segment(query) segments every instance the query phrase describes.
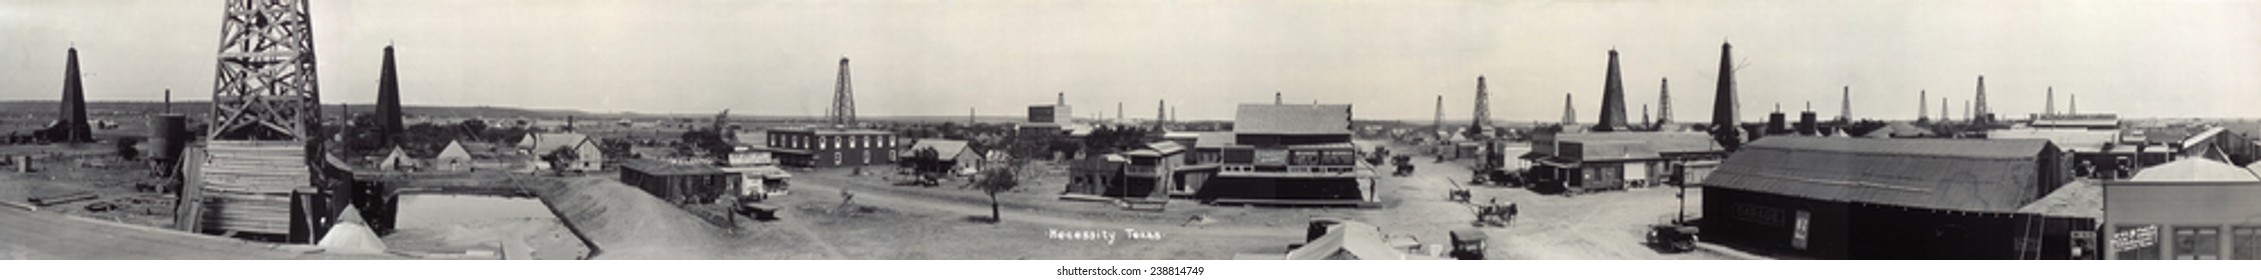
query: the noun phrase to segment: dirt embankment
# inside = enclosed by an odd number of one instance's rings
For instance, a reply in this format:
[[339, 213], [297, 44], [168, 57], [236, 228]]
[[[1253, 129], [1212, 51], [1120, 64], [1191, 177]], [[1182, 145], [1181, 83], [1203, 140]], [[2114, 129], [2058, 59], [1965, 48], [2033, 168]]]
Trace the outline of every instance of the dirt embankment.
[[602, 178], [568, 178], [540, 184], [535, 189], [555, 213], [594, 247], [595, 259], [715, 259], [723, 257], [729, 244], [723, 229], [715, 226], [672, 205], [619, 182]]

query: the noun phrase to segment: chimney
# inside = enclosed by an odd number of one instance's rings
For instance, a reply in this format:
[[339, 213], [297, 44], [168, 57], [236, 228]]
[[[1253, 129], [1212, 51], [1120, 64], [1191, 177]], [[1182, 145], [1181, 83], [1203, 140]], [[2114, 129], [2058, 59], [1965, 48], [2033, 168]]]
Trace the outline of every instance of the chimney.
[[1625, 130], [1628, 126], [1627, 114], [1625, 105], [1624, 94], [1619, 67], [1618, 52], [1613, 49], [1608, 52], [1609, 57], [1603, 92], [1601, 112], [1596, 124], [1592, 127], [1594, 131], [1601, 132]]
[[1744, 137], [1735, 120], [1738, 106], [1735, 89], [1731, 51], [1732, 45], [1723, 42], [1720, 58], [1719, 69], [1719, 77], [1715, 93], [1715, 101], [1711, 123], [1713, 137], [1721, 146], [1730, 151], [1738, 150]]
[[1640, 126], [1645, 128], [1650, 127], [1654, 127], [1654, 124], [1651, 123], [1651, 118], [1649, 112], [1649, 108], [1646, 104], [1642, 104], [1642, 117], [1640, 124]]
[[2055, 115], [2054, 104], [2054, 97], [2053, 86], [2047, 88], [2047, 93], [2045, 101], [2045, 109], [2043, 115]]
[[566, 119], [566, 123], [562, 130], [565, 132], [572, 132], [574, 129], [574, 123], [575, 117], [569, 114]]
[[1918, 122], [1925, 122], [1929, 120], [1929, 115], [1928, 108], [1929, 110], [1927, 91], [1919, 91], [1919, 109]]
[[1166, 100], [1158, 100], [1156, 111], [1157, 114], [1154, 123], [1155, 131], [1163, 131], [1166, 126], [1167, 117], [1166, 104]]
[[1064, 91], [1056, 94], [1056, 101], [1055, 106], [1063, 106], [1065, 105], [1064, 98]]
[[171, 98], [170, 89], [166, 88], [164, 92], [164, 100], [163, 106], [165, 113], [170, 114], [172, 113], [171, 106]]
[[1280, 105], [1284, 104], [1284, 101], [1280, 92], [1275, 92], [1275, 105]]
[[2069, 94], [2068, 99], [2068, 114], [2078, 114], [2077, 107], [2077, 94]]
[[1765, 135], [1770, 135], [1788, 134], [1792, 131], [1786, 122], [1786, 115], [1780, 111], [1779, 104], [1777, 103], [1773, 112], [1769, 113], [1765, 131]]
[[1810, 136], [1818, 135], [1817, 115], [1810, 107], [1810, 101], [1807, 104], [1807, 109], [1801, 112], [1799, 122], [1796, 126], [1797, 133], [1801, 135]]

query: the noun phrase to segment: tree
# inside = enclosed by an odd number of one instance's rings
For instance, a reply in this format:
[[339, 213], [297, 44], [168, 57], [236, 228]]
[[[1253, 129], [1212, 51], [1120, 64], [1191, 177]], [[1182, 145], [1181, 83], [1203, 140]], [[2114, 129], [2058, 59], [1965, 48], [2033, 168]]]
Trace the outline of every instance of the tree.
[[564, 172], [571, 163], [579, 160], [579, 156], [571, 147], [565, 146], [561, 146], [545, 154], [542, 158], [551, 164], [551, 168], [556, 175], [563, 176]]
[[478, 141], [484, 141], [483, 135], [490, 126], [485, 121], [477, 119], [468, 119], [458, 123], [458, 126], [469, 136]]
[[991, 198], [992, 216], [989, 221], [993, 223], [1001, 221], [1000, 208], [998, 197], [1000, 193], [1008, 192], [1017, 187], [1019, 183], [1012, 168], [992, 168], [982, 172], [977, 184], [982, 190], [986, 194]]
[[907, 161], [911, 163], [914, 173], [920, 178], [921, 182], [938, 176], [935, 174], [947, 172], [949, 166], [944, 165], [938, 151], [931, 147], [919, 149], [913, 152], [911, 157]]
[[724, 139], [722, 134], [715, 131], [700, 129], [693, 129], [681, 134], [677, 150], [696, 155], [725, 155], [732, 151], [732, 145]]

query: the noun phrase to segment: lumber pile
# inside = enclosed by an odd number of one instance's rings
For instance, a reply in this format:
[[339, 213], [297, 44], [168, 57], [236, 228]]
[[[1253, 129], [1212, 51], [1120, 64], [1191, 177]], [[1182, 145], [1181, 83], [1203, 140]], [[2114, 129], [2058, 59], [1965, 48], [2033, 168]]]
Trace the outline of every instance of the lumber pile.
[[212, 141], [205, 147], [203, 162], [197, 166], [198, 192], [190, 212], [196, 221], [194, 227], [207, 232], [242, 232], [287, 235], [292, 233], [292, 210], [291, 191], [312, 188], [312, 171], [305, 156], [305, 144], [295, 141]]

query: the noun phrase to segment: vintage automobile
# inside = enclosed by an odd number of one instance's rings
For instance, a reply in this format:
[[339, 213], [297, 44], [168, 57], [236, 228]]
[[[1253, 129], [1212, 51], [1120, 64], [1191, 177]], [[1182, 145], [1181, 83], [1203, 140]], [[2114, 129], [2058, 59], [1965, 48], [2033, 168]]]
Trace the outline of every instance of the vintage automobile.
[[1486, 259], [1484, 251], [1486, 246], [1487, 235], [1479, 229], [1475, 228], [1463, 228], [1450, 231], [1452, 246], [1450, 254], [1453, 258], [1461, 260], [1482, 260]]
[[1651, 225], [1646, 237], [1646, 244], [1662, 251], [1673, 253], [1693, 251], [1701, 230], [1690, 219], [1682, 221], [1666, 221]]

